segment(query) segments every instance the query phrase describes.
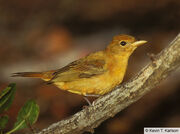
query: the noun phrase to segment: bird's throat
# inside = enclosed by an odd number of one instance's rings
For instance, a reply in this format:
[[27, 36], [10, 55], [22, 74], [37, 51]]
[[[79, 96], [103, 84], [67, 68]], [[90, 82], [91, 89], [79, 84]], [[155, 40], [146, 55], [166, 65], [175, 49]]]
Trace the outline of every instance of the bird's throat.
[[109, 56], [107, 64], [108, 68], [110, 71], [110, 73], [123, 78], [126, 71], [126, 70], [128, 63], [129, 56], [127, 55], [114, 55], [110, 57]]

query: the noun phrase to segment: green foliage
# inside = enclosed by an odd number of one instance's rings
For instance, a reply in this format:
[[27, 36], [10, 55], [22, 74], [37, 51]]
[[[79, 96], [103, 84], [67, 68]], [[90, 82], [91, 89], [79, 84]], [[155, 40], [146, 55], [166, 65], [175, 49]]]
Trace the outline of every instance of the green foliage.
[[18, 114], [17, 120], [15, 124], [14, 125], [13, 129], [6, 134], [9, 134], [15, 131], [28, 127], [28, 125], [31, 125], [35, 123], [38, 117], [39, 113], [39, 107], [34, 100], [30, 100], [28, 101], [27, 101], [23, 107], [21, 109]]
[[0, 118], [0, 130], [4, 129], [6, 125], [8, 122], [9, 117], [6, 115], [2, 116]]
[[0, 94], [0, 113], [7, 110], [11, 105], [14, 98], [14, 96], [16, 89], [16, 84], [14, 83], [12, 83], [8, 85], [8, 87], [3, 90]]
[[[11, 105], [14, 98], [14, 96], [16, 89], [16, 84], [14, 83], [12, 83], [8, 85], [8, 87], [1, 91], [0, 96], [0, 113], [4, 112], [4, 111], [8, 110]], [[9, 117], [6, 115], [2, 116], [0, 118], [0, 129], [2, 133], [2, 128], [3, 130], [6, 126], [6, 125], [8, 122]]]
[[[20, 110], [17, 117], [17, 120], [14, 125], [13, 129], [6, 133], [6, 134], [10, 134], [13, 133], [13, 132], [27, 127], [30, 126], [36, 122], [39, 114], [39, 107], [34, 100], [28, 100]], [[8, 110], [11, 105], [14, 98], [14, 96], [16, 89], [16, 84], [12, 83], [8, 85], [8, 87], [3, 90], [2, 91], [0, 94], [0, 113], [4, 112], [4, 111]], [[0, 134], [4, 132], [1, 130], [5, 128], [9, 118], [7, 115], [5, 115], [0, 117]]]

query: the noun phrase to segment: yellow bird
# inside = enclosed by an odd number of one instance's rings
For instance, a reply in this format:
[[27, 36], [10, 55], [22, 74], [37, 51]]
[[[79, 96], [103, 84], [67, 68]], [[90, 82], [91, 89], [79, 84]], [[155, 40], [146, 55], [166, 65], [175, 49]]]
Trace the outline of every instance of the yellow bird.
[[148, 41], [143, 40], [135, 41], [137, 40], [133, 37], [128, 35], [119, 35], [114, 37], [112, 41], [104, 50], [92, 53], [82, 58], [71, 63], [64, 67], [57, 70], [54, 70], [42, 72], [24, 72], [14, 73], [13, 77], [17, 76], [28, 77], [40, 78], [47, 82], [51, 84], [51, 83], [55, 85], [59, 88], [73, 93], [85, 96], [97, 96], [105, 94], [109, 92], [117, 85], [121, 83], [125, 74], [127, 68], [128, 62], [128, 60], [130, 56], [136, 48], [146, 43]]

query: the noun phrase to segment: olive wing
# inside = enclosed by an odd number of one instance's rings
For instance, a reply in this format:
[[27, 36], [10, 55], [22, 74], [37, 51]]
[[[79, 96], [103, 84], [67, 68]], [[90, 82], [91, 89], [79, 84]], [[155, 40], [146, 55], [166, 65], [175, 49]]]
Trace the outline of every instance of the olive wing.
[[52, 82], [57, 82], [55, 81], [61, 82], [65, 82], [74, 81], [78, 79], [86, 78], [90, 78], [97, 75], [100, 75], [107, 71], [105, 68], [105, 60], [101, 58], [98, 59], [97, 57], [95, 58], [83, 58], [73, 62], [62, 68], [58, 70], [54, 73], [54, 77], [49, 81]]

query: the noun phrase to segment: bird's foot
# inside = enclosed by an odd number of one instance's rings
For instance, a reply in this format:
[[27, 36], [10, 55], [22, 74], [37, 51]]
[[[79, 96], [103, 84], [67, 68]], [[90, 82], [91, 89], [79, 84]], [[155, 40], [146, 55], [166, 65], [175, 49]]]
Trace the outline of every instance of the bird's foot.
[[156, 66], [156, 55], [152, 53], [147, 53], [148, 57], [149, 57], [153, 64], [153, 66]]

